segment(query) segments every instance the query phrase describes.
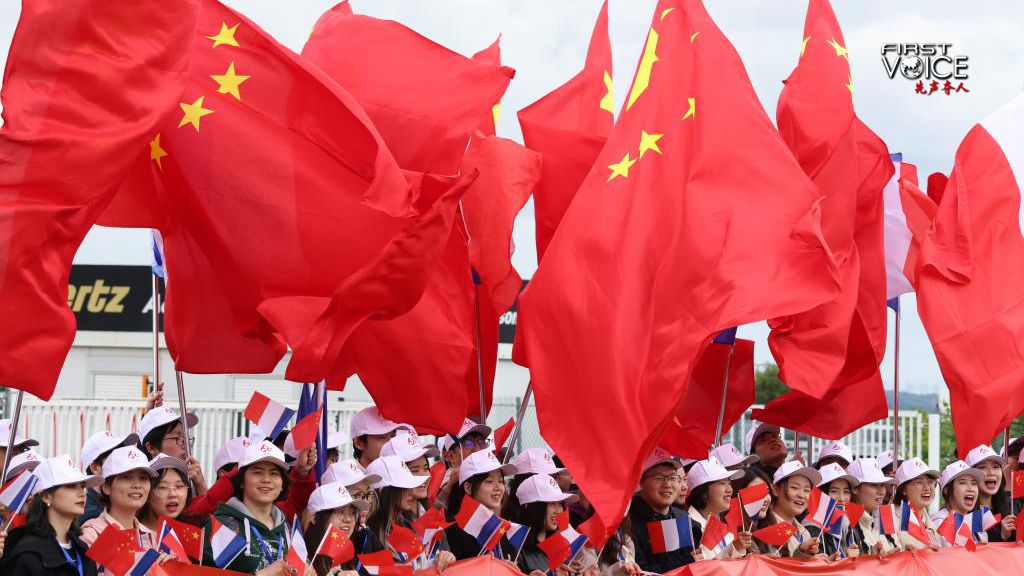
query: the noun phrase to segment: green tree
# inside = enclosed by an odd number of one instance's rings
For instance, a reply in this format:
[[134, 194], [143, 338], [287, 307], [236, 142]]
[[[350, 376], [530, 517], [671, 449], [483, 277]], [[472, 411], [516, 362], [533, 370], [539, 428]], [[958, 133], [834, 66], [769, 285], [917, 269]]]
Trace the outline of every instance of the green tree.
[[779, 378], [779, 370], [778, 366], [772, 363], [768, 363], [756, 367], [755, 372], [755, 386], [756, 396], [755, 401], [757, 404], [764, 405], [776, 398], [789, 391], [789, 389]]

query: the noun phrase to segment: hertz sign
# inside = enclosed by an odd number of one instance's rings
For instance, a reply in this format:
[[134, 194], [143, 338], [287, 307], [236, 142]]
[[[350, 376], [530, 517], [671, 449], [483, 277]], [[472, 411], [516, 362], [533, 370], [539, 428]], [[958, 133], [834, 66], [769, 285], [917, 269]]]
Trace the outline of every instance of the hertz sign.
[[[75, 315], [79, 330], [95, 331], [148, 332], [152, 330], [152, 274], [150, 266], [86, 265], [73, 265], [68, 288], [68, 304]], [[499, 320], [499, 341], [510, 345], [514, 340], [517, 311], [515, 304], [512, 309], [502, 314]]]

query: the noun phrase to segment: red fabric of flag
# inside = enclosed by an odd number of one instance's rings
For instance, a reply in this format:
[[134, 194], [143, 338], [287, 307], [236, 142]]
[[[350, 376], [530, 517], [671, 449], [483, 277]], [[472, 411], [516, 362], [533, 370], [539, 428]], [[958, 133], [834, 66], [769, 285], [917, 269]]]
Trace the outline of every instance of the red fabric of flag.
[[730, 357], [730, 345], [712, 342], [704, 351], [694, 367], [684, 400], [660, 444], [663, 448], [680, 457], [701, 459], [706, 457], [708, 445], [714, 444], [719, 407], [721, 403], [726, 367], [729, 371], [728, 390], [722, 428], [723, 433], [731, 428], [755, 401], [754, 377], [754, 341], [737, 339]]
[[[785, 418], [796, 431], [832, 438], [842, 436], [863, 422], [862, 414], [884, 417], [887, 407], [878, 366], [884, 356], [886, 332], [886, 294], [883, 237], [883, 189], [894, 171], [885, 143], [857, 118], [853, 105], [853, 86], [845, 40], [828, 0], [811, 0], [805, 23], [800, 61], [787, 80], [780, 96], [777, 113], [779, 131], [799, 162], [825, 196], [821, 209], [822, 232], [839, 268], [841, 291], [837, 297], [809, 311], [772, 320], [769, 344], [780, 368], [780, 378], [793, 392], [776, 400], [755, 418], [778, 424]], [[816, 417], [817, 409], [838, 405], [837, 390], [855, 387], [858, 401], [855, 415], [827, 426], [798, 420]], [[814, 407], [808, 399], [821, 399]]]
[[[694, 361], [720, 330], [762, 319], [806, 310], [831, 298], [837, 290], [833, 264], [817, 225], [819, 193], [797, 164], [760, 106], [738, 55], [699, 2], [661, 1], [626, 106], [597, 162], [574, 199], [528, 288], [520, 297], [521, 328], [528, 353], [542, 435], [566, 464], [606, 525], [617, 525], [637, 484], [641, 465], [659, 442], [684, 398]], [[607, 414], [615, 414], [618, 425], [608, 426]]]
[[599, 551], [603, 550], [605, 545], [614, 531], [614, 529], [610, 529], [605, 526], [598, 515], [594, 514], [591, 517], [584, 521], [576, 528], [579, 533], [587, 537], [586, 547], [587, 546]]
[[481, 120], [501, 98], [515, 72], [510, 68], [464, 57], [424, 37], [396, 22], [357, 15], [335, 8], [322, 15], [302, 53], [353, 94], [367, 112], [402, 166], [406, 169], [448, 175], [457, 173], [470, 136]]
[[394, 550], [405, 556], [406, 562], [410, 562], [424, 552], [424, 546], [417, 534], [410, 529], [403, 526], [393, 525], [387, 537], [387, 544]]
[[203, 529], [198, 527], [162, 516], [161, 521], [171, 527], [177, 535], [189, 557], [198, 560], [202, 559], [203, 537]]
[[[437, 508], [432, 507], [412, 523], [413, 528], [422, 541], [425, 538], [427, 530], [432, 529], [438, 531], [434, 536], [434, 539], [440, 539], [443, 535], [443, 530], [455, 523], [446, 521], [443, 513]], [[423, 542], [429, 547], [431, 542]]]
[[317, 410], [309, 414], [301, 420], [292, 428], [290, 436], [292, 438], [295, 450], [301, 451], [315, 444], [320, 422], [321, 411]]
[[701, 546], [709, 549], [714, 550], [730, 532], [728, 526], [715, 516], [711, 516], [708, 520], [702, 533]]
[[514, 418], [510, 418], [507, 422], [498, 427], [494, 431], [494, 449], [496, 453], [499, 453], [505, 445], [505, 443], [510, 436], [515, 424]]
[[736, 534], [743, 529], [743, 512], [741, 506], [740, 498], [732, 497], [730, 503], [730, 507], [725, 518], [725, 523], [730, 533]]
[[555, 570], [569, 558], [571, 551], [570, 544], [566, 538], [559, 533], [553, 533], [537, 544], [537, 547], [546, 554], [549, 570]]
[[86, 555], [93, 559], [96, 564], [105, 568], [117, 576], [121, 576], [129, 571], [135, 563], [135, 552], [139, 549], [136, 531], [132, 529], [123, 530], [114, 525], [109, 525], [97, 538], [93, 544], [86, 550]]
[[332, 567], [348, 562], [355, 556], [355, 552], [354, 545], [345, 533], [335, 526], [331, 524], [316, 555], [322, 555], [330, 558], [332, 562]]
[[754, 531], [752, 534], [753, 537], [769, 545], [777, 547], [782, 546], [788, 542], [788, 541], [797, 531], [796, 527], [787, 522], [781, 522], [774, 525]]
[[443, 483], [447, 469], [443, 461], [439, 461], [429, 468], [430, 478], [428, 482], [428, 500], [432, 505]]
[[43, 0], [24, 4], [8, 54], [2, 90], [3, 125], [0, 131], [0, 311], [4, 320], [0, 329], [0, 379], [5, 385], [26, 391], [44, 400], [49, 399], [75, 335], [76, 323], [69, 305], [68, 281], [73, 257], [89, 229], [112, 200], [167, 111], [177, 103], [188, 64], [187, 52], [181, 49], [193, 32], [198, 15], [197, 2], [186, 0], [139, 0], [112, 10], [108, 4], [94, 0]]

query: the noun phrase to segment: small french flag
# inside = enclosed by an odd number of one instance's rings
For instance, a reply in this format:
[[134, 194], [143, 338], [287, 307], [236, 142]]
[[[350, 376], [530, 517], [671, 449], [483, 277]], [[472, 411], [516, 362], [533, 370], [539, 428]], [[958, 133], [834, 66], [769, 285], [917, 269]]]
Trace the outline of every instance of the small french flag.
[[571, 563], [583, 548], [587, 540], [586, 536], [579, 533], [570, 525], [567, 525], [561, 532], [561, 534], [569, 544], [570, 554], [567, 562]]
[[277, 437], [294, 415], [295, 411], [276, 402], [258, 392], [254, 392], [244, 412], [244, 417], [255, 425], [262, 431], [266, 433], [268, 438], [273, 439]]
[[755, 521], [758, 520], [761, 512], [765, 507], [765, 502], [770, 502], [770, 498], [769, 489], [767, 484], [762, 483], [754, 485], [739, 491], [739, 495], [740, 501], [748, 517]]
[[218, 521], [215, 517], [211, 517], [211, 546], [214, 562], [218, 568], [224, 569], [228, 565], [239, 555], [244, 551], [247, 546], [247, 542], [245, 538], [235, 533], [235, 532]]
[[13, 515], [18, 513], [34, 490], [39, 480], [36, 476], [29, 472], [24, 472], [7, 482], [0, 490], [0, 503], [7, 507]]
[[991, 510], [987, 507], [982, 507], [980, 510], [976, 510], [971, 513], [972, 519], [972, 532], [977, 533], [986, 531], [992, 528], [1001, 522], [1001, 515], [997, 514], [993, 514]]
[[879, 506], [878, 513], [878, 524], [880, 535], [896, 535], [898, 530], [899, 525], [894, 506], [890, 504]]
[[808, 505], [808, 514], [807, 519], [823, 529], [830, 525], [831, 519], [836, 507], [836, 503], [833, 499], [816, 488], [813, 487]]
[[908, 502], [903, 502], [901, 510], [900, 523], [900, 530], [906, 532], [919, 541], [927, 545], [931, 545], [931, 540], [915, 510], [909, 506]]
[[149, 549], [137, 560], [135, 564], [128, 573], [128, 576], [143, 576], [148, 573], [150, 569], [160, 557], [160, 552], [154, 549]]
[[456, 516], [456, 521], [459, 527], [465, 532], [476, 539], [479, 546], [485, 547], [502, 525], [503, 520], [470, 496], [466, 495], [463, 499], [459, 512]]
[[308, 553], [300, 525], [300, 519], [298, 514], [293, 520], [289, 548], [285, 558], [287, 563], [294, 568], [296, 574], [305, 574], [308, 561]]
[[646, 523], [651, 545], [652, 553], [665, 553], [683, 549], [694, 549], [694, 544], [692, 530], [689, 517], [682, 517]]
[[184, 546], [172, 527], [167, 522], [163, 522], [160, 531], [159, 551], [165, 553], [171, 554], [175, 556], [180, 560], [184, 562], [188, 561], [189, 556]]
[[517, 556], [519, 554], [531, 529], [527, 526], [509, 522], [509, 527], [506, 533], [506, 537], [509, 543], [516, 552]]

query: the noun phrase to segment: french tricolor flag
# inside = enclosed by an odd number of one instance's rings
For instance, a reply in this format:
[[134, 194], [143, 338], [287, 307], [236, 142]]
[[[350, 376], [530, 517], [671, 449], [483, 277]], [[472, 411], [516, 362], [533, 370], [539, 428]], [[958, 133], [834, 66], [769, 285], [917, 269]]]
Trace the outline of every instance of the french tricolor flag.
[[456, 522], [461, 529], [474, 538], [481, 547], [485, 547], [502, 525], [503, 520], [470, 496], [466, 495], [463, 499], [459, 512], [456, 516]]
[[651, 545], [652, 553], [665, 553], [683, 549], [694, 549], [693, 535], [689, 517], [681, 517], [661, 521], [647, 522], [647, 528]]
[[583, 548], [587, 540], [586, 536], [579, 533], [570, 525], [567, 525], [561, 532], [562, 537], [564, 537], [569, 544], [570, 554], [567, 562], [571, 563]]
[[228, 565], [239, 555], [244, 551], [247, 546], [247, 540], [219, 522], [215, 517], [211, 517], [211, 546], [214, 562], [218, 568], [224, 569]]
[[517, 524], [509, 521], [509, 527], [505, 534], [506, 538], [518, 555], [524, 545], [530, 530], [528, 526]]
[[896, 307], [891, 303], [902, 294], [914, 291], [905, 271], [912, 242], [912, 235], [903, 206], [903, 199], [901, 195], [901, 183], [906, 179], [916, 186], [918, 182], [917, 169], [911, 164], [903, 162], [902, 153], [895, 153], [890, 155], [895, 167], [895, 173], [884, 189], [884, 247], [886, 266], [886, 298], [892, 307]]
[[813, 488], [811, 494], [808, 506], [808, 514], [807, 519], [824, 529], [830, 525], [831, 519], [836, 507], [836, 503], [833, 499], [816, 488]]
[[878, 516], [878, 524], [880, 535], [896, 535], [898, 530], [899, 525], [894, 506], [890, 504], [880, 506], [877, 512]]
[[926, 545], [931, 545], [931, 539], [917, 513], [907, 502], [903, 502], [901, 510], [900, 523], [900, 530], [906, 533]]
[[758, 520], [761, 512], [765, 507], [765, 503], [770, 501], [769, 489], [767, 484], [762, 483], [754, 485], [739, 491], [739, 495], [740, 501], [748, 517], [755, 521]]
[[0, 490], [0, 503], [7, 507], [13, 516], [19, 512], [33, 491], [38, 482], [38, 478], [30, 472], [24, 472], [7, 482]]
[[271, 439], [276, 438], [285, 427], [294, 415], [295, 411], [276, 402], [258, 392], [254, 392], [252, 397], [244, 412], [244, 417], [255, 425]]

